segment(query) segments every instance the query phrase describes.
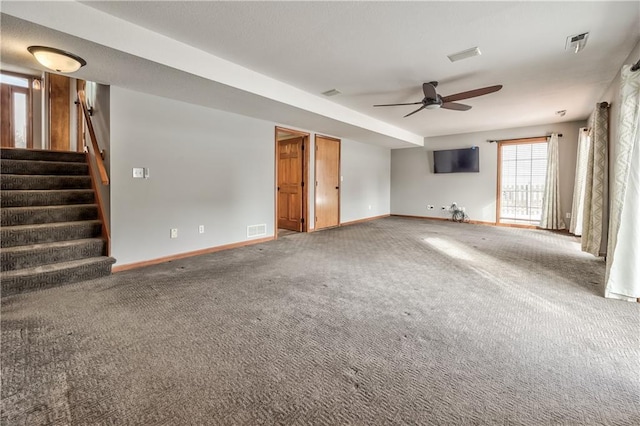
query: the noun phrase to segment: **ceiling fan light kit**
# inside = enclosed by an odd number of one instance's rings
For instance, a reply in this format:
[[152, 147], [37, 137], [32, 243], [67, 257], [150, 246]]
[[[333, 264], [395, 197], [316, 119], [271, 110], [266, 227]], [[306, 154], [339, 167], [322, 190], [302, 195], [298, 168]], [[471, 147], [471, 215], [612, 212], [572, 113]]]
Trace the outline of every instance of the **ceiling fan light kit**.
[[374, 105], [374, 107], [399, 106], [410, 105], [422, 105], [417, 109], [404, 116], [406, 118], [424, 109], [448, 109], [458, 111], [466, 111], [473, 108], [469, 105], [458, 103], [456, 101], [462, 100], [485, 95], [501, 90], [503, 86], [499, 85], [486, 87], [443, 97], [435, 92], [439, 82], [433, 81], [428, 83], [424, 83], [422, 87], [424, 95], [423, 100], [418, 102], [393, 104], [382, 104]]

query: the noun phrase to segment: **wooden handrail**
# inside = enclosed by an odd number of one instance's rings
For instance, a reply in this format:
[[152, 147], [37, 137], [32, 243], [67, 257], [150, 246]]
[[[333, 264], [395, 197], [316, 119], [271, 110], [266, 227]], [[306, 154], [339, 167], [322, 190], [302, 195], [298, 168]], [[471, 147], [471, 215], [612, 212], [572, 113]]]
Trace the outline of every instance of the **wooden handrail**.
[[96, 135], [91, 121], [85, 93], [82, 89], [78, 93], [79, 102], [82, 108], [89, 133], [93, 150], [96, 160], [96, 162], [101, 181], [103, 185], [109, 185], [109, 178], [104, 163], [103, 151], [100, 150]]

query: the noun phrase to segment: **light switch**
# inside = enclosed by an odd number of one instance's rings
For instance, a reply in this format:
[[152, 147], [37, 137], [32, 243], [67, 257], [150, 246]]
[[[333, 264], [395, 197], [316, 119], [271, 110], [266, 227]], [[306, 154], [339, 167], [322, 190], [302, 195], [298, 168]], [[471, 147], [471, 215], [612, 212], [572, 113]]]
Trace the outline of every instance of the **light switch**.
[[144, 178], [147, 179], [151, 176], [150, 175], [149, 168], [145, 168], [143, 169], [144, 171]]
[[133, 168], [133, 178], [143, 178], [144, 176], [144, 169], [142, 168]]

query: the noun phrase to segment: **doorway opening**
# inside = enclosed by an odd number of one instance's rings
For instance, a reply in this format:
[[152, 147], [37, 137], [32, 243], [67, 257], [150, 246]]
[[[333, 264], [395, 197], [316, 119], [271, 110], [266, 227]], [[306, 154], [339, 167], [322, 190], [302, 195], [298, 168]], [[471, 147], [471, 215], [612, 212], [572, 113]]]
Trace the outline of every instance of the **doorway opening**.
[[295, 233], [308, 231], [308, 188], [309, 146], [310, 134], [280, 127], [275, 127], [275, 175], [276, 179], [275, 202], [275, 238]]
[[502, 141], [498, 142], [498, 186], [497, 209], [497, 223], [502, 224], [534, 227], [538, 225], [542, 216], [542, 203], [546, 179], [547, 155], [547, 138], [529, 138], [524, 140]]
[[1, 123], [1, 144], [3, 148], [33, 148], [32, 127], [32, 101], [33, 85], [34, 77], [3, 71], [0, 73]]

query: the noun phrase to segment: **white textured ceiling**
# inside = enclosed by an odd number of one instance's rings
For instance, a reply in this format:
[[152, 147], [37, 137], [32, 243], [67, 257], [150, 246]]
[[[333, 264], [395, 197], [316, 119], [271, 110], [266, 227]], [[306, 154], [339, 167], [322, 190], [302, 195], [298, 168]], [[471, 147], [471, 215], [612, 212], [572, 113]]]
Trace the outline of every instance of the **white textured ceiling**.
[[[243, 2], [85, 2], [86, 6], [168, 37], [317, 96], [334, 87], [343, 94], [326, 99], [372, 118], [372, 131], [376, 120], [392, 125], [389, 142], [378, 142], [391, 147], [408, 146], [397, 141], [408, 140], [392, 128], [397, 127], [415, 135], [429, 136], [542, 124], [586, 118], [640, 38], [640, 2]], [[307, 125], [309, 120], [297, 123], [294, 116], [318, 114], [311, 107], [306, 114], [302, 104], [289, 106], [264, 99], [255, 99], [257, 95], [218, 86], [207, 77], [181, 76], [190, 82], [192, 95], [186, 96], [177, 85], [161, 88], [142, 81], [138, 89], [207, 105], [197, 87], [223, 90], [233, 111], [296, 126]], [[438, 91], [442, 96], [496, 84], [504, 84], [503, 91], [466, 101], [473, 109], [466, 112], [431, 110], [402, 118], [412, 107], [373, 108], [374, 103], [416, 102], [422, 99], [420, 84], [432, 80], [440, 81]], [[92, 79], [120, 85], [127, 73], [136, 72], [141, 80], [156, 78], [166, 82], [169, 75], [178, 74], [150, 61], [134, 60], [135, 68], [128, 66], [130, 56], [101, 47], [103, 54], [91, 59], [81, 45], [74, 52], [86, 58], [96, 71], [113, 65], [111, 57], [121, 56], [120, 76], [112, 70]], [[587, 47], [578, 54], [565, 53], [566, 36], [590, 31]], [[478, 45], [483, 55], [452, 64], [445, 56]], [[324, 127], [338, 136], [350, 126], [369, 127], [355, 121], [339, 128], [326, 123]], [[116, 47], [122, 28], [112, 27], [113, 46], [103, 37], [99, 42], [108, 47]], [[255, 113], [256, 105], [269, 109], [269, 117]], [[54, 10], [56, 4], [44, 3], [38, 7]], [[568, 110], [564, 117], [555, 116], [556, 110]], [[130, 81], [123, 86], [137, 89]], [[351, 137], [359, 133], [351, 128]]]

